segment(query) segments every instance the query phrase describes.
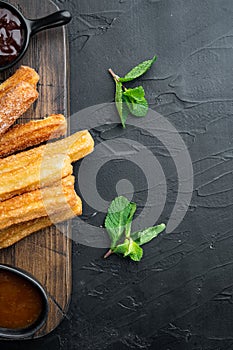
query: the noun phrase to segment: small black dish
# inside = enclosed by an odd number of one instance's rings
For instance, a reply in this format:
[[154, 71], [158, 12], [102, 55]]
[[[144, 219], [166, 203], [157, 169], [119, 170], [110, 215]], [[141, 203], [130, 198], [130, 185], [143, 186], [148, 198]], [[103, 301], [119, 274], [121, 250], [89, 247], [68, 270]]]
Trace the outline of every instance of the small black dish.
[[23, 42], [20, 51], [13, 61], [4, 65], [0, 65], [0, 72], [10, 68], [14, 65], [23, 57], [27, 50], [29, 45], [30, 39], [32, 36], [41, 31], [44, 30], [64, 25], [69, 23], [72, 17], [70, 12], [64, 10], [58, 11], [52, 14], [42, 18], [36, 19], [29, 19], [25, 18], [21, 12], [14, 6], [4, 1], [0, 1], [0, 9], [6, 9], [10, 11], [20, 20], [23, 32]]
[[26, 328], [22, 329], [16, 329], [0, 328], [0, 339], [9, 339], [13, 340], [24, 339], [28, 339], [33, 338], [33, 335], [44, 325], [47, 320], [49, 309], [48, 297], [45, 291], [41, 285], [37, 280], [24, 270], [20, 269], [7, 265], [0, 264], [0, 271], [3, 270], [15, 274], [19, 277], [27, 281], [33, 285], [39, 292], [41, 296], [42, 302], [42, 310], [40, 315], [38, 319], [33, 324]]

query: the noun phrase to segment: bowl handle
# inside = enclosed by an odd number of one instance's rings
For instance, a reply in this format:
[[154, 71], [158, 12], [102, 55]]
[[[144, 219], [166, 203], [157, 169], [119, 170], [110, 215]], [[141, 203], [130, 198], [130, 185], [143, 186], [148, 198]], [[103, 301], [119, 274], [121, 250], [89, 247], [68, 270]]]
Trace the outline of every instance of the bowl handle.
[[33, 35], [43, 30], [64, 25], [70, 22], [70, 21], [72, 17], [69, 11], [62, 10], [42, 18], [34, 20], [28, 20], [28, 23], [30, 27], [31, 31], [31, 35]]

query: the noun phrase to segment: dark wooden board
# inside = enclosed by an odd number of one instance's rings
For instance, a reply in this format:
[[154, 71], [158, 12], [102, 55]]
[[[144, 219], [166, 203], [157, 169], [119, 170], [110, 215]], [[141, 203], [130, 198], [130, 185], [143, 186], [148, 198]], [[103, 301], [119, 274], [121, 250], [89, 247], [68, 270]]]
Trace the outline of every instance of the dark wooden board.
[[[50, 308], [48, 320], [44, 328], [39, 331], [36, 337], [40, 337], [52, 331], [61, 321], [67, 310], [70, 298], [71, 290], [71, 240], [67, 237], [70, 237], [70, 223], [59, 224], [59, 229], [53, 227], [34, 234], [18, 243], [14, 246], [0, 252], [0, 262], [5, 263], [22, 268], [29, 272], [39, 280], [48, 292], [49, 298]], [[24, 122], [33, 119], [39, 119], [53, 113], [62, 113], [67, 116], [69, 115], [68, 100], [69, 93], [68, 90], [68, 54], [65, 27], [59, 27], [39, 34], [32, 38], [28, 52], [20, 62], [18, 66], [22, 64], [31, 66], [40, 74], [39, 91], [39, 99], [34, 105], [20, 120]], [[38, 18], [56, 11], [57, 7], [52, 1], [46, 0], [12, 0], [10, 2], [18, 7], [27, 18]], [[1, 80], [5, 79], [13, 73], [16, 68], [12, 70], [0, 75]]]

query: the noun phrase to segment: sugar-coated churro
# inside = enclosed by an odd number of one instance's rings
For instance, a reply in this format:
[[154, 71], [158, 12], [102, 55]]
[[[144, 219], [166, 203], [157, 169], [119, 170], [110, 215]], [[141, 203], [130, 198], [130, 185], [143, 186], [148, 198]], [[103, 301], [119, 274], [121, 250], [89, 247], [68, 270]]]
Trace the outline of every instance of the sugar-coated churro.
[[32, 104], [38, 97], [38, 93], [36, 89], [30, 84], [26, 82], [20, 82], [15, 86], [9, 89], [0, 99], [0, 135], [7, 131], [10, 127], [21, 115], [27, 111]]
[[36, 89], [36, 86], [39, 80], [39, 76], [35, 70], [27, 66], [21, 66], [15, 73], [1, 84], [0, 85], [0, 97], [1, 97], [10, 89], [14, 87], [20, 82], [26, 82], [30, 84]]
[[16, 125], [11, 128], [4, 134], [0, 138], [0, 158], [5, 157], [14, 153], [25, 149], [34, 146], [38, 145], [49, 140], [55, 139], [65, 135], [67, 131], [67, 124], [66, 120], [64, 116], [59, 114], [60, 115], [52, 115], [44, 119], [40, 120], [34, 120], [27, 123], [26, 124]]

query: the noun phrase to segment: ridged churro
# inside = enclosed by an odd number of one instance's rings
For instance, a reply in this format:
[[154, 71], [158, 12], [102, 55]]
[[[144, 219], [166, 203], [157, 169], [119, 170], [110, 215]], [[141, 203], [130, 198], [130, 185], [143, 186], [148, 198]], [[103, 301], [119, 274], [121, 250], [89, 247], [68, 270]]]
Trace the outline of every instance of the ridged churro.
[[69, 156], [64, 156], [56, 155], [48, 158], [46, 156], [43, 160], [39, 159], [36, 159], [30, 163], [27, 167], [23, 168], [19, 168], [12, 172], [4, 173], [0, 176], [0, 201], [4, 201], [18, 195], [28, 192], [33, 191], [40, 188], [47, 187], [53, 185], [57, 182], [71, 174], [73, 169]]
[[93, 151], [94, 147], [94, 142], [92, 137], [88, 131], [84, 130], [85, 131], [80, 131], [64, 139], [44, 145], [10, 156], [6, 158], [0, 159], [0, 176], [6, 172], [13, 172], [20, 168], [25, 168], [32, 162], [36, 159], [42, 159], [43, 157], [47, 158], [52, 155], [68, 155], [71, 159], [72, 162], [76, 161], [84, 157]]
[[34, 191], [30, 192], [24, 194], [10, 199], [0, 203], [0, 230], [11, 226], [12, 225], [32, 220], [41, 217], [52, 215], [58, 212], [62, 211], [67, 210], [75, 205], [77, 201], [77, 196], [74, 189], [74, 177], [70, 175], [62, 180], [59, 187], [57, 185]]
[[0, 158], [5, 157], [14, 153], [25, 149], [34, 146], [38, 145], [49, 140], [55, 139], [65, 135], [67, 131], [67, 122], [64, 116], [59, 114], [60, 115], [52, 115], [44, 119], [40, 120], [34, 120], [27, 123], [26, 124], [16, 125], [11, 128], [4, 134], [0, 138]]
[[62, 211], [55, 214], [50, 217], [48, 216], [35, 219], [30, 221], [17, 224], [2, 230], [0, 230], [0, 249], [6, 248], [12, 245], [33, 233], [57, 223], [68, 220], [78, 215], [82, 215], [82, 205], [81, 200], [77, 195], [76, 199], [76, 203], [70, 210], [66, 211]]
[[0, 98], [10, 89], [16, 86], [20, 82], [26, 82], [30, 84], [36, 89], [36, 86], [39, 80], [39, 76], [35, 70], [27, 66], [21, 66], [15, 73], [1, 84], [0, 85]]
[[4, 94], [0, 98], [0, 135], [7, 131], [10, 127], [21, 115], [27, 111], [32, 104], [38, 97], [38, 93], [34, 86], [26, 82], [19, 82], [17, 85], [11, 88]]

